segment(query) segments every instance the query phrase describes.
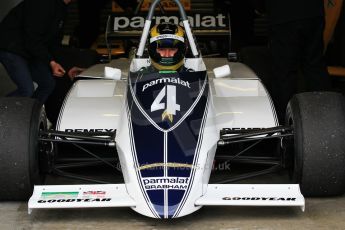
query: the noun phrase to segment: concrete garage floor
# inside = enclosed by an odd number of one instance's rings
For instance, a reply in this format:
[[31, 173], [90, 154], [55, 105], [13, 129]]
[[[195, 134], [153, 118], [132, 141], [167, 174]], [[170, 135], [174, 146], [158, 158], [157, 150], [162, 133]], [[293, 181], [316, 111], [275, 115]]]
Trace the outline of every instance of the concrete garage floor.
[[[140, 215], [128, 208], [79, 209], [41, 210], [36, 210], [30, 215], [27, 213], [27, 202], [0, 202], [0, 229], [113, 229], [212, 229], [227, 229], [231, 230], [244, 229], [345, 229], [345, 196], [340, 197], [326, 198], [310, 198], [306, 199], [306, 211], [302, 212], [299, 208], [285, 207], [204, 207], [200, 210], [188, 216], [182, 218], [167, 221], [163, 220], [151, 219]], [[260, 177], [250, 181], [252, 183], [263, 183], [268, 180], [272, 183], [280, 181], [286, 182], [286, 176], [282, 174], [272, 176], [270, 175]], [[9, 91], [14, 87], [3, 74], [0, 67], [0, 96]], [[66, 179], [50, 177], [47, 183], [53, 183], [62, 182]], [[116, 67], [120, 67], [129, 66], [126, 60], [115, 62]], [[224, 61], [217, 61], [217, 65], [222, 65]]]

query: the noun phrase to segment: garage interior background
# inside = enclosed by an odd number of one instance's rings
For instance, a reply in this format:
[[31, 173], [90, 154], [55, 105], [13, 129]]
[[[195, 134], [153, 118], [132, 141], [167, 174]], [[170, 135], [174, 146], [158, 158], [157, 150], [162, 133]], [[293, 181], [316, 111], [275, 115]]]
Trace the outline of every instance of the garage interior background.
[[[186, 0], [190, 5], [190, 10], [187, 10], [187, 14], [211, 15], [215, 16], [220, 13], [224, 15], [227, 27], [222, 29], [216, 28], [211, 28], [200, 33], [200, 37], [196, 32], [200, 48], [204, 57], [225, 57], [231, 51], [239, 53], [241, 61], [246, 63], [256, 71], [258, 75], [266, 79], [269, 74], [269, 66], [268, 55], [266, 51], [267, 43], [267, 20], [262, 9], [250, 0], [228, 0], [224, 1], [216, 0]], [[76, 60], [75, 55], [69, 55], [77, 50], [83, 49], [88, 49], [97, 50], [100, 55], [96, 60], [91, 59], [83, 61], [82, 65], [87, 66], [91, 64], [95, 61], [106, 61], [107, 51], [104, 37], [108, 15], [129, 17], [133, 17], [135, 9], [137, 6], [137, 0], [116, 0], [117, 5], [127, 10], [124, 13], [114, 12], [114, 0], [90, 0], [86, 1], [76, 1], [70, 5], [63, 32], [64, 36], [63, 43], [65, 46], [64, 57], [70, 56], [69, 60], [65, 60], [67, 66], [81, 64], [68, 62]], [[332, 39], [326, 51], [327, 63], [333, 66], [341, 66], [345, 67], [345, 5], [343, 5], [343, 9]], [[113, 33], [112, 48], [113, 58], [122, 57], [128, 57], [131, 47], [136, 46], [141, 30], [138, 30], [139, 34], [128, 36], [124, 32]], [[21, 0], [8, 0], [0, 2], [0, 21], [6, 15], [9, 10]], [[336, 79], [338, 85], [341, 85], [345, 78]], [[3, 82], [0, 87], [0, 92], [5, 91]], [[176, 12], [166, 11], [169, 15], [178, 13]], [[230, 25], [228, 20], [229, 16], [231, 20], [231, 30], [229, 30]], [[146, 15], [146, 12], [139, 13], [138, 15]], [[4, 71], [0, 70], [0, 75], [4, 75]], [[74, 50], [66, 52], [66, 48]], [[131, 7], [132, 11], [128, 11]]]
[[[265, 46], [267, 43], [267, 19], [260, 11], [259, 7], [253, 4], [251, 0], [229, 0], [225, 1], [215, 0], [190, 0], [191, 10], [187, 12], [191, 14], [217, 15], [217, 13], [230, 14], [231, 22], [231, 28], [232, 36], [231, 47], [232, 51], [239, 52], [243, 47], [252, 46]], [[95, 48], [102, 45], [102, 40], [98, 40], [99, 44], [93, 44], [96, 36], [95, 31], [90, 30], [90, 25], [96, 27], [92, 24], [98, 24], [99, 28], [97, 32], [103, 36], [108, 15], [112, 13], [112, 0], [89, 0], [80, 5], [81, 1], [79, 3], [79, 8], [77, 2], [73, 3], [69, 9], [69, 13], [65, 25], [65, 34], [73, 37], [77, 37], [83, 41], [78, 43], [81, 48], [87, 48], [93, 46]], [[345, 20], [344, 9], [345, 5], [343, 5], [343, 11], [338, 22], [333, 38], [327, 49], [327, 60], [330, 65], [338, 65], [345, 66]], [[212, 55], [223, 52], [212, 47], [212, 41], [207, 44], [202, 44], [201, 47], [203, 55]], [[128, 1], [117, 0], [118, 4], [124, 7], [136, 7], [136, 0]], [[93, 22], [89, 20], [92, 18], [97, 18], [98, 14], [94, 12], [96, 7], [100, 7], [99, 18], [99, 22]], [[122, 13], [126, 15], [135, 14], [132, 12], [128, 13]], [[224, 38], [229, 39], [229, 34], [226, 34]], [[80, 10], [85, 11], [80, 16], [79, 12]], [[93, 13], [93, 16], [89, 16]]]

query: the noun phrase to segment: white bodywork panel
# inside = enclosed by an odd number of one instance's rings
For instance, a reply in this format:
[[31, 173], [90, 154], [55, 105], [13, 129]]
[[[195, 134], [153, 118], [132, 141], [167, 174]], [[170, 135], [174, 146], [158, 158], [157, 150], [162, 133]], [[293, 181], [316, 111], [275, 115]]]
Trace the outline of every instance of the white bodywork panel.
[[126, 81], [102, 80], [78, 80], [73, 86], [64, 103], [58, 120], [57, 129], [62, 131], [69, 130], [88, 130], [97, 129], [102, 130], [117, 129], [121, 111], [123, 107], [123, 99], [126, 85]]
[[[278, 125], [273, 104], [270, 98], [261, 82], [252, 70], [243, 64], [239, 63], [229, 63], [231, 71], [231, 75], [227, 78], [215, 79], [213, 74], [212, 69], [224, 63], [228, 63], [225, 59], [206, 59], [206, 66], [201, 58], [194, 59], [186, 59], [186, 67], [195, 70], [205, 70], [207, 66], [209, 76], [217, 129], [228, 128], [259, 128], [272, 127]], [[80, 80], [75, 83], [67, 97], [60, 113], [57, 130], [63, 131], [67, 129], [92, 129], [118, 129], [118, 124], [121, 113], [124, 107], [124, 97], [126, 89], [126, 80], [115, 81], [102, 79], [104, 75], [104, 64], [100, 64], [90, 68], [81, 74], [82, 77], [96, 77], [101, 79], [91, 80]], [[150, 64], [149, 59], [135, 59], [130, 65], [131, 71], [136, 71]], [[115, 67], [129, 66], [129, 62], [122, 59], [118, 65], [116, 61], [109, 65]], [[125, 76], [128, 72], [127, 68], [122, 72]]]
[[213, 100], [215, 108], [217, 125], [218, 129], [227, 128], [265, 128], [277, 126], [278, 124], [273, 104], [270, 98], [260, 80], [256, 79], [249, 80], [235, 79], [212, 79], [213, 82], [214, 90]]
[[206, 194], [200, 198], [196, 200], [195, 205], [208, 206], [295, 206], [300, 207], [303, 212], [305, 208], [305, 200], [303, 196], [300, 191], [299, 185], [293, 184], [209, 184]]

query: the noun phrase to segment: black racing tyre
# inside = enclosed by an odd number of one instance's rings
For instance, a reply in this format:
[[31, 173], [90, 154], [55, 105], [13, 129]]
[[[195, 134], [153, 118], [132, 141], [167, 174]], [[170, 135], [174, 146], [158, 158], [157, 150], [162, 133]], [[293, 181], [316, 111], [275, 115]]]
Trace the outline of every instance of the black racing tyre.
[[44, 178], [39, 169], [39, 145], [38, 140], [39, 130], [46, 129], [47, 123], [44, 110], [38, 101], [30, 98], [0, 98], [0, 185], [0, 200], [26, 200], [31, 196], [34, 184], [41, 184]]
[[287, 124], [292, 125], [294, 131], [293, 152], [292, 156], [293, 160], [291, 171], [293, 181], [300, 184], [301, 191], [304, 196], [315, 197], [342, 195], [345, 191], [345, 102], [344, 98], [341, 94], [330, 92], [309, 92], [295, 95], [290, 101], [287, 107], [286, 120]]

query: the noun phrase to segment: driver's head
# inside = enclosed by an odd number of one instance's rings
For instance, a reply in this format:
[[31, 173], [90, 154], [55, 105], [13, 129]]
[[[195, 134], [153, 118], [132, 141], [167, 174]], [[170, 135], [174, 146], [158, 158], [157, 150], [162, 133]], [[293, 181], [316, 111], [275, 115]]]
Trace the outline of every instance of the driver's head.
[[185, 39], [185, 33], [182, 27], [171, 23], [162, 23], [153, 27], [150, 32], [149, 45], [148, 49], [152, 64], [156, 69], [161, 70], [176, 70], [180, 68], [184, 63], [184, 59], [186, 50]]

